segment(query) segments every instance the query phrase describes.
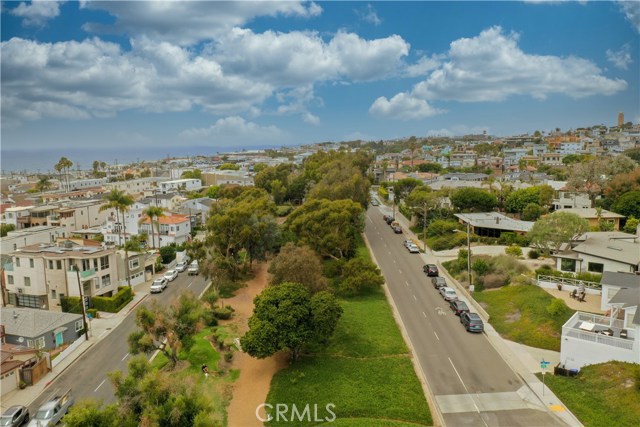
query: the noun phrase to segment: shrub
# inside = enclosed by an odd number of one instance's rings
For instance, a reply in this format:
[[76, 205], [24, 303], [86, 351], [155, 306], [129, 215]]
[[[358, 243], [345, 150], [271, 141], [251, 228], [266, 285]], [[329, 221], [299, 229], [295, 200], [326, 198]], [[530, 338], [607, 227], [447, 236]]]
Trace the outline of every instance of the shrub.
[[521, 274], [527, 272], [527, 267], [522, 264], [516, 259], [511, 256], [505, 255], [499, 255], [492, 258], [493, 267], [493, 271], [498, 272], [504, 273], [508, 274], [512, 276]]
[[461, 226], [457, 221], [438, 219], [431, 222], [428, 226], [426, 231], [428, 237], [437, 237], [452, 233], [454, 229], [459, 229]]
[[223, 320], [229, 320], [232, 316], [232, 315], [235, 310], [230, 306], [228, 305], [224, 307], [214, 307], [212, 310], [213, 314], [216, 319]]
[[99, 318], [99, 314], [97, 309], [93, 308], [91, 308], [87, 310], [87, 314], [89, 315], [90, 314], [93, 319], [97, 319]]
[[61, 305], [62, 311], [67, 313], [82, 314], [82, 308], [80, 302], [80, 297], [65, 297], [67, 296], [61, 298]]
[[278, 206], [276, 212], [278, 217], [284, 217], [290, 214], [293, 209], [293, 206], [289, 205], [281, 205], [283, 206]]
[[516, 234], [513, 232], [503, 232], [498, 239], [498, 244], [507, 245], [511, 245], [516, 243]]
[[389, 193], [387, 189], [382, 186], [380, 186], [378, 190], [378, 193], [381, 198], [385, 200], [388, 200], [389, 196]]
[[509, 278], [508, 274], [502, 273], [491, 273], [484, 276], [483, 281], [484, 288], [490, 289], [497, 288], [501, 287], [508, 284]]
[[539, 251], [536, 249], [531, 249], [528, 253], [528, 257], [531, 259], [538, 259], [540, 255]]
[[478, 275], [483, 276], [489, 272], [490, 268], [490, 266], [488, 262], [483, 259], [478, 259], [473, 262], [471, 269]]
[[565, 312], [568, 308], [564, 301], [562, 299], [558, 298], [553, 298], [549, 305], [548, 305], [546, 309], [549, 314], [554, 317], [556, 317]]
[[97, 296], [92, 298], [92, 303], [95, 309], [106, 312], [115, 313], [119, 311], [131, 301], [133, 300], [134, 295], [132, 289], [127, 286], [118, 287], [118, 292], [114, 295], [110, 297], [105, 297]]
[[452, 249], [456, 247], [462, 246], [466, 244], [466, 233], [460, 232], [452, 235], [448, 235], [437, 237], [428, 238], [427, 243], [430, 248], [435, 251], [439, 251], [443, 250]]
[[160, 248], [160, 253], [162, 260], [163, 264], [168, 264], [176, 258], [176, 248], [173, 246], [164, 246]]
[[233, 353], [229, 351], [224, 354], [224, 359], [228, 364], [233, 358]]
[[504, 249], [507, 255], [513, 256], [518, 258], [522, 256], [522, 249], [518, 246], [514, 244]]

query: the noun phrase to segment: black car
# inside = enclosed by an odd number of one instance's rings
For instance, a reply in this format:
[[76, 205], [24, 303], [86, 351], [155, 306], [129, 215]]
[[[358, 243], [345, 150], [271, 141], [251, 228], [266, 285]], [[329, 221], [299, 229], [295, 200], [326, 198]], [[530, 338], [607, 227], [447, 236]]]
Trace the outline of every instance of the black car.
[[9, 407], [0, 417], [0, 426], [5, 427], [17, 427], [23, 425], [29, 421], [29, 411], [25, 406], [19, 405]]
[[392, 228], [395, 234], [401, 234], [403, 233], [402, 228], [398, 226], [395, 226]]
[[438, 289], [442, 287], [446, 287], [447, 285], [446, 280], [442, 277], [433, 277], [432, 279], [432, 283], [434, 287], [434, 288]]
[[470, 312], [469, 308], [465, 302], [460, 300], [452, 300], [449, 305], [456, 315], [459, 316], [464, 312]]
[[388, 219], [389, 217], [390, 219], [390, 215], [385, 215], [387, 214], [383, 215], [383, 220], [386, 222]]
[[423, 272], [427, 274], [427, 276], [434, 277], [440, 276], [439, 275], [439, 274], [437, 266], [433, 264], [427, 264], [423, 266]]
[[484, 325], [482, 320], [478, 314], [469, 312], [464, 312], [460, 314], [460, 321], [468, 332], [483, 332], [484, 329]]
[[386, 220], [385, 220], [388, 225], [389, 225], [396, 220], [395, 219], [395, 218], [391, 216], [387, 216]]

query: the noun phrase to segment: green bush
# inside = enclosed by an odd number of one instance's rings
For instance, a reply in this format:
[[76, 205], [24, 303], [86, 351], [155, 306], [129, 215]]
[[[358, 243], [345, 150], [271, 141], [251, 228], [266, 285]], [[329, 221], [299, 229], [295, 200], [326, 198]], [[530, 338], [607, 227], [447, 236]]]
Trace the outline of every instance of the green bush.
[[97, 309], [93, 308], [91, 308], [87, 310], [87, 314], [89, 315], [90, 314], [93, 319], [97, 319], [99, 318], [99, 314]]
[[229, 351], [224, 354], [224, 359], [228, 364], [233, 358], [233, 353]]
[[276, 212], [278, 217], [284, 217], [288, 215], [292, 212], [293, 208], [293, 206], [289, 205], [280, 205], [282, 206], [278, 206]]
[[505, 253], [512, 256], [517, 257], [521, 257], [523, 253], [521, 247], [514, 244], [512, 244], [512, 245], [506, 248], [505, 249]]
[[540, 256], [540, 254], [538, 250], [536, 249], [531, 249], [528, 253], [528, 257], [531, 259], [538, 259]]
[[462, 246], [466, 244], [466, 233], [460, 231], [459, 233], [437, 237], [432, 237], [427, 239], [427, 244], [432, 250], [436, 251], [440, 251], [450, 249], [457, 247]]
[[229, 320], [232, 316], [234, 311], [236, 311], [230, 306], [228, 305], [224, 307], [214, 307], [212, 311], [213, 314], [216, 319], [223, 320]]
[[389, 193], [387, 189], [382, 186], [380, 186], [378, 190], [378, 194], [382, 199], [387, 200], [388, 200], [389, 196]]
[[131, 301], [133, 300], [134, 295], [132, 289], [127, 286], [118, 287], [118, 292], [111, 297], [105, 297], [97, 296], [92, 298], [92, 305], [97, 310], [106, 312], [115, 313], [119, 311]]
[[547, 307], [546, 309], [549, 314], [554, 317], [558, 316], [564, 313], [569, 309], [568, 308], [566, 304], [562, 299], [558, 298], [554, 298]]
[[82, 314], [82, 307], [80, 303], [80, 297], [68, 297], [66, 296], [61, 298], [61, 305], [62, 311], [67, 313]]
[[489, 272], [490, 268], [490, 266], [488, 262], [483, 259], [478, 259], [473, 262], [473, 263], [471, 267], [474, 272], [479, 276], [483, 276]]
[[165, 246], [161, 247], [159, 252], [162, 259], [162, 263], [164, 264], [168, 264], [176, 258], [176, 250], [175, 246], [169, 245], [170, 246]]

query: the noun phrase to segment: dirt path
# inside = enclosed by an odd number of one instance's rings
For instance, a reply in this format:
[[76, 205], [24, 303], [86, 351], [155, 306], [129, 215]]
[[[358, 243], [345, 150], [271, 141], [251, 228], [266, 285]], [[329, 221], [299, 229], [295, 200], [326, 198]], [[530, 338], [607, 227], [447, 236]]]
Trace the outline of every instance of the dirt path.
[[[265, 359], [255, 359], [242, 352], [235, 352], [233, 367], [240, 370], [240, 375], [233, 387], [233, 396], [228, 409], [228, 427], [258, 427], [263, 425], [256, 416], [256, 409], [260, 404], [265, 402], [273, 375], [279, 370], [288, 365], [286, 355], [281, 354]], [[235, 309], [236, 316], [234, 322], [237, 322], [239, 334], [243, 334], [248, 328], [247, 322], [253, 311], [253, 300], [267, 285], [268, 276], [266, 264], [261, 264], [257, 267], [255, 279], [247, 282], [247, 286], [239, 290], [233, 298], [226, 300], [224, 304], [229, 304]], [[260, 417], [265, 418], [265, 414], [262, 409]]]

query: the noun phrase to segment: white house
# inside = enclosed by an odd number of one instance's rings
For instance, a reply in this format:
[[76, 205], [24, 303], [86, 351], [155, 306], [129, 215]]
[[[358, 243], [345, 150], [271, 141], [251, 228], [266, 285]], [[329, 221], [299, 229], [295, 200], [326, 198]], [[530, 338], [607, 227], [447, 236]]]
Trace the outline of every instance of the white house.
[[640, 363], [640, 297], [640, 275], [618, 273], [614, 275], [607, 273], [603, 276], [603, 302], [609, 290], [617, 287], [611, 298], [607, 300], [606, 307], [609, 311], [609, 315], [604, 316], [581, 312], [576, 312], [563, 326], [562, 330], [560, 363], [567, 369], [579, 369], [586, 365], [600, 363], [615, 360], [633, 363]]
[[[157, 225], [153, 223], [153, 235], [152, 233], [151, 222], [147, 217], [141, 221], [139, 231], [147, 234], [149, 247], [161, 247], [166, 246], [172, 243], [180, 244], [190, 240], [190, 220], [188, 216], [168, 213], [164, 216], [160, 216], [157, 220]], [[153, 237], [154, 241], [150, 241]]]
[[602, 273], [606, 271], [615, 272], [629, 272], [633, 273], [639, 270], [640, 258], [640, 238], [634, 235], [617, 232], [587, 232], [583, 241], [572, 248], [555, 254], [556, 262], [556, 268], [561, 271], [574, 273], [583, 272]]
[[162, 194], [166, 194], [171, 192], [175, 192], [180, 190], [187, 191], [194, 191], [202, 189], [202, 183], [200, 179], [179, 179], [175, 180], [161, 182], [159, 187]]

